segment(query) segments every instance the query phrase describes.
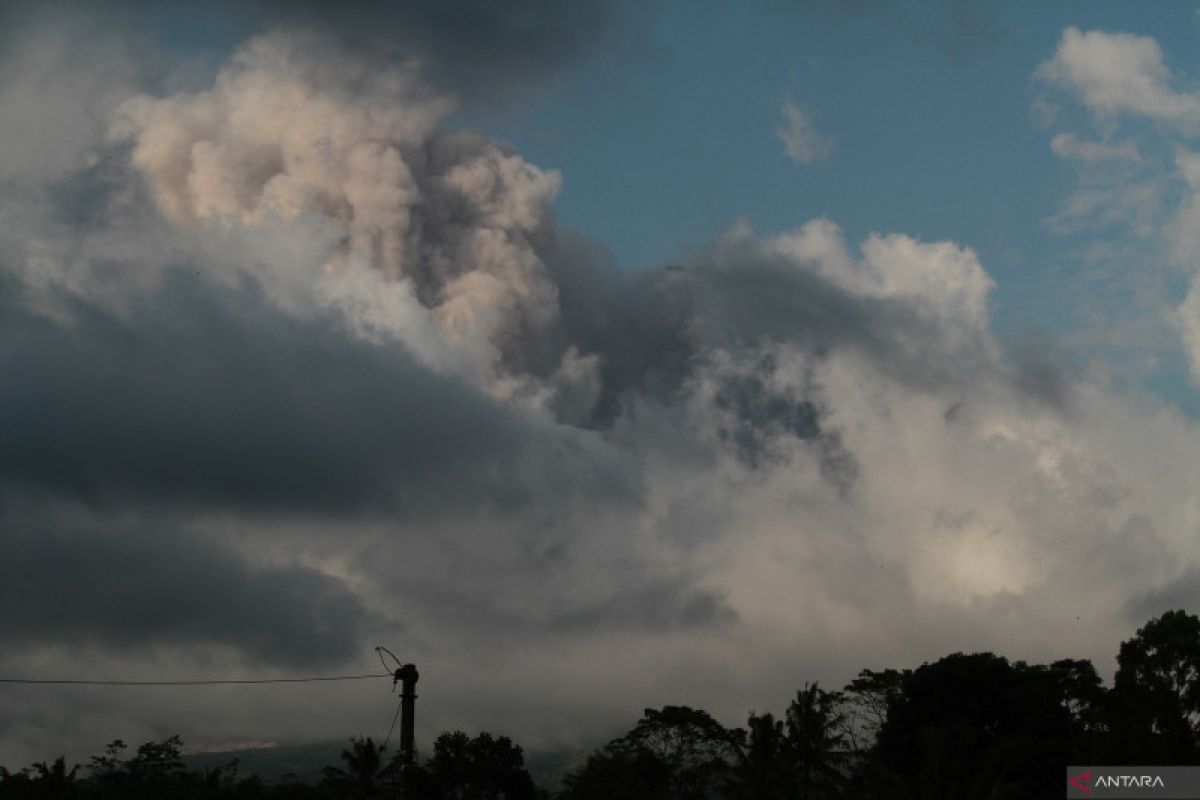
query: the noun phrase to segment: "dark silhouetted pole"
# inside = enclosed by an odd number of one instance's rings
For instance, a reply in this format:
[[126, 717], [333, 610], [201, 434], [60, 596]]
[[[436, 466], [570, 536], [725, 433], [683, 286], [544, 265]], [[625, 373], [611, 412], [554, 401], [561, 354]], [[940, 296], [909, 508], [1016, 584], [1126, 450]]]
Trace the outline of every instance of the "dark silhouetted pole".
[[[384, 657], [385, 653], [398, 668], [393, 671], [393, 689], [398, 683], [401, 688], [400, 718], [401, 722], [399, 764], [395, 785], [396, 796], [409, 796], [413, 791], [411, 783], [414, 777], [415, 761], [415, 703], [416, 697], [415, 688], [419, 674], [414, 664], [405, 664], [391, 651], [381, 645], [375, 649], [385, 670], [389, 670], [387, 661]], [[392, 732], [389, 728], [389, 739]]]
[[411, 767], [415, 761], [414, 731], [415, 715], [415, 701], [417, 697], [415, 689], [419, 674], [414, 664], [409, 663], [404, 665], [396, 671], [395, 677], [401, 684], [401, 718], [400, 747], [402, 762], [406, 767]]

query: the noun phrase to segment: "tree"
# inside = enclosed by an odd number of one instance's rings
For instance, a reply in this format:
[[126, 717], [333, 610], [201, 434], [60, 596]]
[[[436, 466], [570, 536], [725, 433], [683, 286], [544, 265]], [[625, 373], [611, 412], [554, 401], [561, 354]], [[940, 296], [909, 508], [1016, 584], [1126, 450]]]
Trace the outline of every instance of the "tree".
[[671, 767], [648, 752], [634, 752], [606, 747], [589, 755], [583, 767], [567, 775], [564, 779], [564, 790], [559, 796], [560, 800], [656, 800], [670, 796]]
[[794, 797], [797, 778], [791, 745], [786, 734], [784, 723], [769, 713], [759, 715], [751, 712], [747, 724], [747, 733], [732, 775], [731, 795], [739, 800], [789, 800]]
[[47, 800], [54, 800], [71, 796], [76, 780], [76, 774], [79, 768], [78, 764], [67, 771], [64, 757], [60, 756], [50, 765], [40, 761], [32, 766], [37, 777], [33, 781], [36, 795]]
[[822, 690], [817, 683], [806, 684], [789, 706], [786, 717], [787, 738], [795, 766], [797, 798], [801, 800], [835, 797], [849, 770], [845, 763], [845, 750], [849, 741], [847, 730], [847, 714], [842, 710], [843, 698], [841, 693]]
[[89, 762], [90, 782], [99, 797], [123, 798], [160, 797], [170, 794], [182, 781], [186, 773], [182, 759], [182, 742], [179, 736], [172, 736], [159, 742], [147, 742], [139, 746], [134, 756], [128, 759], [121, 759], [127, 747], [123, 741], [115, 740], [106, 747], [105, 755], [93, 757]]
[[27, 768], [20, 770], [15, 773], [11, 772], [6, 768], [0, 766], [0, 798], [24, 798], [33, 796], [31, 769]]
[[1151, 620], [1120, 646], [1112, 707], [1114, 729], [1120, 737], [1136, 747], [1135, 757], [1174, 761], [1186, 761], [1193, 758], [1197, 750], [1197, 734], [1200, 727], [1200, 618], [1180, 610], [1173, 610]]
[[121, 754], [126, 750], [127, 746], [122, 740], [116, 739], [106, 745], [105, 754], [101, 756], [94, 756], [89, 760], [88, 768], [91, 775], [92, 782], [102, 787], [110, 786], [124, 783], [127, 776], [124, 763], [121, 759]]
[[139, 784], [151, 785], [164, 783], [182, 777], [185, 772], [182, 756], [182, 741], [178, 735], [174, 735], [160, 742], [148, 742], [139, 746], [135, 756], [124, 764], [132, 782]]
[[382, 767], [382, 758], [383, 748], [377, 747], [372, 738], [365, 739], [359, 738], [352, 739], [352, 749], [342, 751], [341, 756], [346, 765], [346, 769], [330, 766], [324, 768], [324, 784], [333, 789], [352, 792], [358, 797], [370, 797], [378, 791], [378, 777]]
[[1038, 667], [1033, 669], [1045, 669], [1055, 684], [1060, 700], [1070, 719], [1070, 748], [1074, 763], [1098, 763], [1104, 760], [1104, 738], [1107, 734], [1109, 726], [1106, 717], [1108, 694], [1093, 664], [1086, 659], [1062, 659], [1054, 662], [1045, 668]]
[[504, 736], [495, 737], [485, 731], [473, 738], [460, 731], [442, 733], [434, 743], [434, 754], [425, 767], [433, 796], [447, 800], [533, 800], [537, 793], [531, 777], [524, 766], [523, 749]]
[[904, 681], [912, 675], [912, 670], [885, 669], [879, 672], [865, 669], [842, 690], [845, 711], [847, 715], [847, 732], [851, 748], [860, 752], [869, 749], [874, 743], [891, 707], [902, 695]]
[[584, 767], [567, 777], [564, 797], [570, 800], [581, 800], [604, 797], [623, 800], [650, 798], [657, 800], [689, 800], [705, 798], [711, 788], [726, 783], [738, 755], [739, 734], [727, 729], [705, 712], [684, 706], [665, 706], [660, 710], [646, 709], [642, 718], [631, 731], [607, 744], [600, 752], [590, 757]]
[[884, 771], [894, 776], [912, 795], [923, 798], [1048, 797], [1060, 790], [1061, 765], [1071, 763], [1071, 716], [1064, 693], [1062, 676], [1044, 667], [1031, 667], [1021, 662], [1013, 664], [991, 653], [955, 654], [918, 668], [903, 682], [901, 693], [890, 708], [873, 753]]

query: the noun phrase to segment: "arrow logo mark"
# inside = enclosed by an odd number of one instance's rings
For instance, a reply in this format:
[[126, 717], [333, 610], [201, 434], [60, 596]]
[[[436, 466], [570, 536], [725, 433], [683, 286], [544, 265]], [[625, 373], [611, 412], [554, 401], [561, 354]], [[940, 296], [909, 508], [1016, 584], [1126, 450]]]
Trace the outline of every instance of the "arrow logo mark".
[[1069, 779], [1070, 786], [1081, 790], [1089, 794], [1093, 791], [1087, 784], [1092, 774], [1090, 770], [1081, 774]]

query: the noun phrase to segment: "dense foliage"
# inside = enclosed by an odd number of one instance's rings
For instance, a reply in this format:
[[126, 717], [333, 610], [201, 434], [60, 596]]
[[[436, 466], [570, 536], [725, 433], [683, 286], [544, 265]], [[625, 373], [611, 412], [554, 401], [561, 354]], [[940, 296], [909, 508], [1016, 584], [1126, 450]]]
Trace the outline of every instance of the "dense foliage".
[[[558, 787], [557, 800], [870, 800], [874, 798], [1024, 800], [1060, 796], [1063, 767], [1079, 763], [1172, 764], [1200, 762], [1200, 617], [1174, 610], [1150, 621], [1120, 647], [1114, 686], [1106, 689], [1094, 666], [1086, 660], [1064, 660], [1037, 666], [987, 653], [955, 653], [912, 670], [864, 670], [840, 692], [805, 683], [780, 717], [751, 712], [745, 728], [727, 728], [704, 711], [680, 705], [647, 710], [634, 727], [589, 755]], [[0, 768], [0, 798], [310, 798], [315, 799], [408, 797], [417, 800], [535, 800], [552, 796], [536, 788], [525, 766], [523, 751], [508, 738], [484, 733], [472, 737], [458, 731], [441, 734], [423, 763], [406, 768], [369, 738], [353, 740], [338, 766], [327, 766], [320, 785], [265, 785], [255, 777], [239, 777], [236, 763], [201, 773], [185, 770], [179, 737], [143, 744], [130, 754], [124, 742], [115, 741], [85, 766], [68, 766], [63, 758], [12, 772]]]

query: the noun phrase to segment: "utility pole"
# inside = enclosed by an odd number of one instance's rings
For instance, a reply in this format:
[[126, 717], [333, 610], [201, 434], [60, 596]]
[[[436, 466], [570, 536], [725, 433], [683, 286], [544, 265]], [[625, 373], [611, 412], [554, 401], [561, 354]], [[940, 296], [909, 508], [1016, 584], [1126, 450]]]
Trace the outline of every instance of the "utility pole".
[[[417, 697], [415, 689], [419, 674], [414, 664], [402, 662], [397, 656], [385, 647], [380, 646], [375, 648], [383, 666], [393, 674], [393, 690], [399, 684], [401, 703], [399, 711], [401, 724], [400, 737], [400, 750], [396, 775], [395, 789], [398, 798], [402, 790], [406, 798], [411, 791], [410, 784], [415, 766], [415, 702]], [[392, 672], [384, 658], [385, 653], [390, 657], [397, 668]]]
[[417, 697], [415, 689], [419, 674], [414, 664], [408, 662], [394, 672], [394, 682], [399, 682], [401, 686], [401, 717], [400, 748], [402, 762], [406, 768], [411, 767], [415, 761], [414, 729], [415, 719], [415, 701]]

